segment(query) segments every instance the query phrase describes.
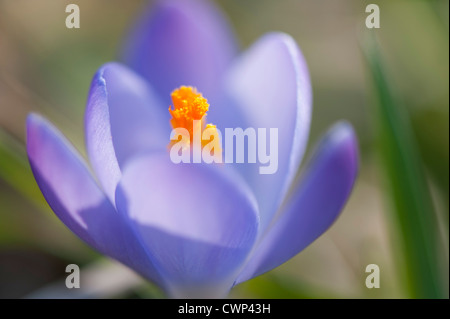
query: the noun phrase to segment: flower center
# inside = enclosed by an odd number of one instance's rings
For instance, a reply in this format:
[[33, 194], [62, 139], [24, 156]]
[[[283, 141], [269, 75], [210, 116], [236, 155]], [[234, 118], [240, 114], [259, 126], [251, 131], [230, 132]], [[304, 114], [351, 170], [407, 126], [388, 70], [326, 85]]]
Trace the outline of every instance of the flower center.
[[[196, 123], [200, 124], [201, 128], [200, 132], [202, 135], [205, 129], [216, 129], [216, 126], [212, 124], [206, 124], [206, 114], [209, 109], [209, 105], [206, 98], [193, 87], [189, 86], [181, 86], [173, 91], [171, 94], [173, 105], [169, 107], [169, 111], [172, 117], [170, 121], [171, 124], [174, 129], [179, 128], [184, 128], [189, 132], [191, 145], [193, 143], [194, 131], [194, 124]], [[202, 146], [206, 145], [209, 141], [202, 140]]]

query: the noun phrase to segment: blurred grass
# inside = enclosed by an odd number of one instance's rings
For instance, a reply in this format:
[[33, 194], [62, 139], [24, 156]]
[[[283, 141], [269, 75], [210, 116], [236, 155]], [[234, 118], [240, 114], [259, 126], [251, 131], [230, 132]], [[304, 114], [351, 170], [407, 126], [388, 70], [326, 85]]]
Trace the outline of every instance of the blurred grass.
[[399, 263], [399, 274], [404, 273], [410, 297], [419, 298], [440, 298], [445, 297], [444, 289], [441, 285], [440, 266], [442, 260], [440, 256], [439, 245], [440, 237], [436, 213], [433, 206], [427, 182], [425, 178], [420, 157], [415, 142], [409, 121], [409, 117], [401, 103], [395, 98], [390, 82], [389, 77], [386, 72], [378, 43], [373, 33], [368, 33], [363, 44], [370, 72], [373, 78], [374, 86], [378, 104], [377, 113], [377, 120], [379, 136], [379, 148], [383, 161], [390, 192], [388, 192], [394, 204], [394, 208], [391, 212], [394, 223], [397, 227], [392, 230], [399, 233], [392, 236], [402, 242], [397, 248], [397, 253], [404, 258], [404, 262]]
[[0, 128], [0, 178], [7, 183], [26, 198], [39, 209], [45, 212], [48, 212], [47, 204], [42, 199], [42, 195], [37, 187], [29, 166], [26, 155], [25, 149], [23, 144], [16, 140], [6, 132]]
[[325, 288], [321, 288], [301, 280], [294, 280], [290, 277], [285, 275], [276, 275], [269, 273], [267, 273], [237, 287], [232, 290], [232, 298], [243, 298], [244, 295], [246, 298], [265, 299], [274, 299], [278, 298], [285, 299], [334, 299], [345, 298], [346, 296], [330, 292]]

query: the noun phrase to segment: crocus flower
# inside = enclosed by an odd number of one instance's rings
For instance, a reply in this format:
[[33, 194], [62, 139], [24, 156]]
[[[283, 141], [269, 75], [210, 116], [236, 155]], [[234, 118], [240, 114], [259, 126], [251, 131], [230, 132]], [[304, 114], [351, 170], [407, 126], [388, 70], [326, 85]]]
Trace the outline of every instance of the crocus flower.
[[[332, 127], [315, 149], [314, 153], [298, 179], [294, 179], [306, 147], [311, 116], [311, 87], [306, 63], [294, 40], [286, 34], [272, 33], [265, 35], [239, 56], [232, 34], [220, 12], [208, 2], [199, 0], [160, 1], [139, 19], [124, 44], [123, 57], [124, 64], [109, 63], [101, 67], [93, 78], [85, 115], [85, 131], [87, 151], [93, 174], [84, 160], [56, 128], [39, 115], [31, 114], [27, 121], [27, 152], [34, 176], [49, 205], [69, 229], [98, 251], [125, 264], [166, 291], [171, 297], [223, 297], [235, 285], [273, 269], [296, 255], [329, 228], [341, 211], [353, 187], [358, 167], [357, 142], [351, 126], [343, 122]], [[210, 105], [207, 119], [219, 128], [278, 128], [278, 170], [273, 174], [259, 174], [257, 164], [175, 164], [170, 161], [167, 149], [171, 129], [168, 109], [171, 90], [184, 85], [194, 86], [207, 97]]]

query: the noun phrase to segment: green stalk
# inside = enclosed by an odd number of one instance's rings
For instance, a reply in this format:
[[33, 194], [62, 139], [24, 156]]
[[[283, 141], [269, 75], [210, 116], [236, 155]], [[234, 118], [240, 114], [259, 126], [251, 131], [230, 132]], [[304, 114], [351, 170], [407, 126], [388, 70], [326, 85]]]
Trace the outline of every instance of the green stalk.
[[393, 205], [393, 209], [390, 214], [394, 224], [392, 240], [398, 240], [393, 246], [397, 249], [396, 253], [397, 257], [403, 258], [403, 262], [398, 262], [398, 273], [402, 275], [411, 298], [442, 298], [446, 296], [441, 286], [439, 265], [442, 260], [438, 248], [439, 230], [436, 215], [431, 199], [423, 168], [415, 142], [406, 109], [395, 99], [388, 77], [385, 72], [384, 63], [375, 36], [369, 35], [365, 40], [363, 49], [373, 81], [377, 102], [376, 114], [379, 143], [379, 151], [383, 162], [389, 188], [386, 193], [390, 195]]

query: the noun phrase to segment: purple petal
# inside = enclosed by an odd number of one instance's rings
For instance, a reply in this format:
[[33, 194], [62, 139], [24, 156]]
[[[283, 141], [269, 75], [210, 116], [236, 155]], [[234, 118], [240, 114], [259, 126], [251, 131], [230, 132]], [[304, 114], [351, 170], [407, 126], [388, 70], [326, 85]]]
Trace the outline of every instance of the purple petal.
[[145, 81], [128, 68], [116, 63], [109, 63], [100, 68], [93, 79], [88, 99], [85, 116], [86, 136], [86, 143], [89, 157], [92, 165], [106, 193], [112, 202], [114, 202], [115, 190], [121, 175], [121, 168], [129, 158], [143, 152], [157, 148], [165, 148], [169, 137], [169, 117], [168, 112], [162, 112], [161, 104]]
[[27, 151], [32, 171], [39, 186], [45, 198], [52, 209], [68, 228], [90, 245], [102, 253], [118, 260], [133, 268], [151, 280], [159, 282], [159, 276], [155, 271], [142, 247], [138, 244], [134, 235], [123, 221], [121, 215], [116, 212], [113, 206], [96, 184], [79, 155], [60, 133], [49, 123], [38, 115], [31, 114], [27, 120]]
[[253, 245], [257, 233], [258, 221], [255, 202], [250, 192], [239, 180], [238, 175], [234, 177], [223, 167], [195, 164], [174, 164], [170, 161], [168, 153], [144, 156], [134, 160], [126, 167], [116, 198], [116, 203], [119, 211], [127, 215], [153, 257], [153, 261], [161, 271], [167, 283], [166, 287], [169, 291], [174, 288], [188, 290], [192, 287], [200, 287], [228, 283], [228, 290], [231, 286], [239, 269]]
[[137, 72], [147, 78], [161, 96], [169, 102], [170, 92], [181, 85], [187, 85], [194, 86], [208, 98], [214, 100], [223, 73], [234, 55], [236, 48], [232, 34], [226, 21], [220, 12], [209, 1], [201, 0], [162, 0], [147, 9], [132, 30], [125, 45], [124, 56], [124, 61]]
[[289, 198], [280, 216], [268, 230], [255, 250], [250, 260], [238, 278], [237, 283], [244, 281], [268, 271], [287, 261], [306, 247], [330, 227], [340, 213], [350, 194], [357, 174], [358, 166], [358, 146], [352, 127], [345, 123], [339, 123], [330, 130], [319, 145], [305, 172]]
[[278, 170], [273, 174], [262, 175], [259, 171], [260, 164], [238, 165], [255, 193], [259, 204], [261, 217], [261, 231], [266, 228], [283, 199], [295, 175], [307, 144], [311, 115], [311, 107], [312, 99], [309, 75], [305, 61], [299, 49], [293, 39], [288, 35], [277, 33], [273, 33], [264, 36], [238, 59], [233, 65], [226, 79], [225, 93], [228, 97], [226, 105], [221, 105], [220, 109], [215, 109], [211, 106], [209, 119], [221, 129], [225, 127], [260, 128], [267, 128], [267, 141], [270, 128], [278, 128]]

